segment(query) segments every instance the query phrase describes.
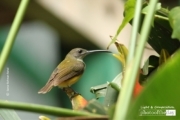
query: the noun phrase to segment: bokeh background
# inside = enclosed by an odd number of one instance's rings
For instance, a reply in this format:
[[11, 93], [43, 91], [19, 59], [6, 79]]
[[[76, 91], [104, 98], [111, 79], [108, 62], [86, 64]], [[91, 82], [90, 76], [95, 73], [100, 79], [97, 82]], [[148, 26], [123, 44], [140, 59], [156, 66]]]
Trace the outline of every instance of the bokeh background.
[[[123, 18], [123, 7], [124, 1], [118, 0], [100, 0], [96, 1], [88, 0], [35, 0], [31, 0], [28, 6], [24, 19], [12, 50], [0, 79], [0, 99], [12, 101], [41, 104], [60, 107], [71, 108], [70, 102], [66, 95], [59, 88], [54, 88], [48, 93], [44, 95], [37, 93], [40, 88], [44, 86], [53, 70], [71, 49], [78, 47], [81, 47], [89, 50], [98, 49], [105, 49], [110, 41], [111, 40], [109, 36], [115, 35], [117, 29]], [[88, 100], [95, 98], [95, 97], [90, 91], [91, 87], [110, 81], [122, 70], [122, 67], [118, 60], [110, 54], [104, 53], [98, 53], [87, 56], [84, 60], [86, 64], [86, 70], [80, 81], [73, 86], [73, 88]], [[4, 44], [20, 2], [20, 0], [0, 0], [0, 52], [2, 49]], [[119, 35], [118, 40], [128, 48], [131, 30], [131, 26], [127, 25]], [[24, 119], [29, 120], [37, 119], [40, 114], [30, 113], [28, 112], [16, 111], [22, 120]], [[151, 54], [156, 54], [147, 43], [142, 62]], [[118, 52], [113, 44], [109, 49], [116, 54]], [[171, 4], [176, 3], [171, 1]]]

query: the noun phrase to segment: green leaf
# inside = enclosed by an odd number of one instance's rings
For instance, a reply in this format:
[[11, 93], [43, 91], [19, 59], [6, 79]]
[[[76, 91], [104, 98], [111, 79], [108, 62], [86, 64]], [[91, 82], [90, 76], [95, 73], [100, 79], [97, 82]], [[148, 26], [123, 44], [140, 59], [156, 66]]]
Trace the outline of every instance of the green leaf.
[[[123, 76], [123, 75], [124, 74], [120, 73], [112, 80], [113, 81], [109, 83], [109, 82], [105, 84], [98, 85], [93, 87], [91, 87], [90, 92], [96, 95], [96, 98], [103, 97], [105, 97], [105, 105], [107, 105], [107, 103], [109, 107], [109, 103], [110, 102], [106, 102], [110, 100], [111, 101], [110, 99], [114, 99], [116, 100], [116, 97], [111, 97], [113, 96], [117, 96], [119, 92], [121, 87], [121, 83]], [[115, 100], [111, 100], [113, 101]]]
[[176, 38], [180, 40], [180, 33], [179, 35], [180, 31], [180, 7], [176, 7], [172, 9], [169, 13], [169, 20], [170, 24], [173, 29], [172, 38]]
[[[147, 14], [149, 10], [149, 6], [145, 6], [147, 7], [143, 8], [142, 13]], [[156, 10], [156, 11], [161, 9], [161, 3], [157, 3]]]
[[120, 54], [118, 57], [116, 54], [113, 54], [114, 57], [118, 58], [123, 65], [123, 68], [125, 68], [126, 60], [127, 60], [128, 50], [129, 49], [125, 48], [127, 47], [117, 41], [115, 41], [115, 43], [116, 47]]
[[97, 101], [98, 100], [92, 99], [94, 100], [90, 100], [89, 103], [83, 110], [87, 111], [91, 113], [99, 114], [103, 115], [107, 115], [107, 108], [102, 104]]
[[96, 97], [96, 98], [103, 97], [105, 97], [104, 101], [104, 105], [107, 107], [111, 106], [112, 105], [116, 102], [121, 86], [121, 82], [123, 77], [123, 74], [121, 73], [117, 75], [112, 81], [112, 82], [105, 84], [100, 85], [92, 87], [91, 87], [90, 91], [97, 96]]
[[136, 0], [127, 0], [124, 6], [125, 10], [125, 16], [116, 33], [112, 40], [109, 44], [107, 48], [109, 48], [109, 46], [115, 42], [117, 38], [117, 37], [121, 31], [130, 20], [134, 17], [134, 13], [135, 9]]
[[108, 84], [106, 83], [107, 84], [96, 85], [98, 86], [91, 87], [90, 92], [94, 94], [95, 94], [95, 95], [97, 99], [101, 97], [105, 97], [106, 96], [107, 88]]
[[[118, 91], [111, 87], [111, 85], [108, 85], [106, 95], [104, 100], [104, 104], [106, 107], [110, 107], [116, 103], [119, 92], [120, 91]], [[117, 85], [117, 84], [116, 83], [116, 85]]]
[[120, 88], [118, 84], [113, 82], [110, 82], [109, 85], [110, 86], [115, 90], [118, 92], [120, 92]]
[[159, 63], [160, 65], [166, 62], [167, 60], [170, 56], [167, 50], [163, 49], [162, 49], [160, 54]]
[[128, 50], [125, 45], [120, 43], [117, 41], [116, 40], [115, 44], [117, 48], [117, 49], [122, 56], [124, 57], [125, 61], [126, 61], [128, 53]]
[[[172, 58], [168, 59], [169, 60], [165, 64], [158, 68], [157, 72], [152, 75], [148, 80], [149, 82], [142, 92], [133, 104], [130, 106], [128, 115], [126, 119], [136, 119], [140, 120], [161, 119], [163, 120], [168, 119], [180, 119], [180, 114], [177, 113], [180, 111], [180, 105], [178, 101], [180, 100], [180, 95], [179, 97], [178, 93], [180, 90], [179, 84], [180, 82], [180, 77], [179, 73], [180, 69], [180, 50], [174, 54]], [[141, 113], [146, 113], [143, 111], [149, 112], [156, 111], [157, 114], [157, 110], [165, 111], [171, 109], [176, 110], [176, 116], [168, 116], [162, 115], [159, 111], [159, 116], [150, 114], [151, 115], [145, 115]], [[155, 109], [155, 107], [168, 107], [168, 106], [172, 108], [166, 109], [167, 108], [162, 109], [158, 108], [159, 109]], [[152, 105], [152, 110], [151, 108]], [[142, 108], [145, 107], [147, 108]]]
[[[159, 54], [160, 54], [162, 49], [166, 49], [171, 56], [180, 46], [180, 44], [179, 40], [175, 39], [173, 39], [171, 38], [172, 30], [171, 25], [170, 27], [169, 21], [168, 21], [164, 19], [160, 19], [164, 17], [167, 18], [169, 13], [169, 10], [164, 8], [161, 8], [161, 9], [157, 11], [154, 19], [154, 27], [151, 28], [151, 30], [150, 34], [148, 38], [148, 42], [153, 49]], [[142, 20], [140, 21], [143, 21], [145, 15], [143, 13], [142, 15]], [[155, 17], [158, 16], [157, 15], [162, 17]]]
[[0, 119], [2, 116], [3, 120], [21, 120], [17, 114], [14, 110], [2, 109], [0, 109]]
[[169, 10], [165, 8], [162, 8], [156, 12], [155, 18], [156, 22], [162, 26], [166, 29], [170, 31], [172, 31], [172, 29], [169, 23], [169, 17], [168, 19]]
[[[166, 20], [161, 19], [157, 18], [155, 18], [154, 23], [154, 27], [152, 27], [148, 40], [148, 42], [157, 53], [160, 54], [162, 49], [166, 49], [171, 56], [180, 46], [180, 42], [176, 39], [173, 39], [171, 38], [172, 30], [170, 27], [169, 22]], [[163, 13], [158, 11], [158, 14]]]
[[[108, 107], [109, 107], [114, 104], [115, 104], [116, 100], [117, 102], [118, 93], [119, 95], [119, 90], [120, 90], [123, 77], [123, 75], [124, 74], [120, 73], [112, 80], [112, 82], [108, 85], [106, 95], [104, 101], [104, 105]], [[113, 88], [114, 87], [116, 88]]]

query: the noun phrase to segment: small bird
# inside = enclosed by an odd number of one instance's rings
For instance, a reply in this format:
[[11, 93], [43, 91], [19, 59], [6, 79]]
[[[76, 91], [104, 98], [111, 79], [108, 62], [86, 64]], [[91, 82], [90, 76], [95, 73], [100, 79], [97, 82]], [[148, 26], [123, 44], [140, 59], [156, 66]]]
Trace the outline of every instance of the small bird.
[[58, 86], [63, 89], [64, 88], [69, 87], [78, 81], [79, 79], [82, 75], [84, 71], [85, 67], [85, 63], [83, 62], [83, 58], [87, 55], [91, 53], [98, 52], [109, 52], [111, 51], [103, 50], [91, 50], [89, 51], [85, 49], [81, 48], [74, 48], [67, 54], [65, 58], [56, 68], [51, 75], [48, 81], [45, 86], [41, 89], [40, 89], [38, 93], [40, 94], [44, 94], [50, 91], [54, 86]]

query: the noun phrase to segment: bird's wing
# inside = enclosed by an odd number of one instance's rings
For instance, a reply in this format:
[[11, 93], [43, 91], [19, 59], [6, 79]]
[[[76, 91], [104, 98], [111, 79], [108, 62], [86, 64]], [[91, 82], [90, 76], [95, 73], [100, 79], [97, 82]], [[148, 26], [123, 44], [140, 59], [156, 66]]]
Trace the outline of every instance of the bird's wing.
[[[48, 83], [51, 82], [53, 82], [53, 85], [56, 86], [57, 86], [64, 81], [69, 79], [75, 76], [77, 76], [83, 72], [84, 70], [84, 63], [76, 64], [66, 63], [62, 64], [63, 63], [59, 64], [55, 70], [53, 72], [50, 77], [48, 81]], [[70, 65], [67, 65], [68, 64]]]

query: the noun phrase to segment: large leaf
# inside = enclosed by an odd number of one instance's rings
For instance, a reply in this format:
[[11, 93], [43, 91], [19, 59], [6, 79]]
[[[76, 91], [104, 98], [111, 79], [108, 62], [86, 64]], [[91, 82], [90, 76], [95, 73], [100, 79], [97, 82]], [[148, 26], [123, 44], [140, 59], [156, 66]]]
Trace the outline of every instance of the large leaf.
[[[172, 39], [171, 37], [172, 33], [172, 29], [168, 20], [169, 9], [162, 8], [161, 9], [157, 11], [154, 20], [153, 27], [152, 27], [148, 38], [148, 42], [153, 49], [159, 54], [160, 54], [162, 49], [166, 49], [171, 56], [179, 47], [180, 49], [180, 41], [176, 39]], [[142, 14], [141, 21], [143, 20], [148, 9], [144, 10]], [[144, 2], [143, 6], [146, 8], [147, 5], [148, 7], [148, 3], [146, 2]], [[131, 19], [130, 24], [132, 24], [132, 20]], [[141, 23], [141, 27], [142, 26], [142, 22]]]
[[[178, 52], [173, 55], [173, 57], [168, 60], [165, 64], [158, 68], [157, 72], [149, 78], [149, 82], [150, 81], [138, 98], [134, 103], [130, 106], [129, 111], [127, 118], [128, 119], [136, 119], [140, 120], [142, 119], [144, 120], [149, 119], [147, 120], [153, 119], [151, 120], [158, 119], [164, 119], [162, 120], [169, 119], [180, 119], [180, 114], [178, 114], [180, 110], [180, 105], [178, 101], [180, 101], [179, 90], [180, 92], [180, 86], [179, 88], [180, 81], [180, 77], [179, 73], [180, 69], [180, 49]], [[166, 110], [175, 110], [177, 115], [173, 116], [167, 116], [163, 115], [163, 111], [165, 115]], [[142, 113], [146, 113], [146, 115], [144, 114]], [[151, 113], [153, 112], [154, 114]]]
[[[152, 27], [148, 40], [148, 42], [156, 52], [160, 54], [162, 49], [166, 49], [171, 56], [180, 46], [180, 42], [176, 39], [173, 39], [171, 38], [172, 30], [170, 26], [169, 21], [156, 17], [155, 16], [154, 23], [154, 27]], [[168, 12], [167, 12], [163, 9], [162, 9], [157, 12], [157, 15], [161, 15], [163, 17], [167, 17]]]
[[180, 40], [180, 33], [179, 35], [180, 31], [180, 7], [176, 7], [172, 9], [169, 13], [169, 20], [170, 24], [173, 29], [172, 38], [176, 38]]
[[[166, 19], [168, 19], [168, 15], [169, 13], [168, 9], [162, 8], [161, 9], [157, 11], [154, 19], [154, 25], [151, 29], [151, 31], [149, 35], [148, 42], [153, 49], [159, 54], [160, 54], [162, 49], [166, 49], [171, 56], [180, 46], [180, 42], [176, 39], [172, 39], [171, 37], [172, 31], [172, 29], [168, 20]], [[144, 14], [146, 13], [142, 13], [142, 20], [140, 21], [143, 21], [145, 15]], [[144, 5], [145, 7], [149, 4], [145, 3]]]
[[1, 120], [2, 117], [3, 119], [4, 120], [21, 120], [17, 114], [14, 110], [2, 109], [0, 109], [0, 120]]

